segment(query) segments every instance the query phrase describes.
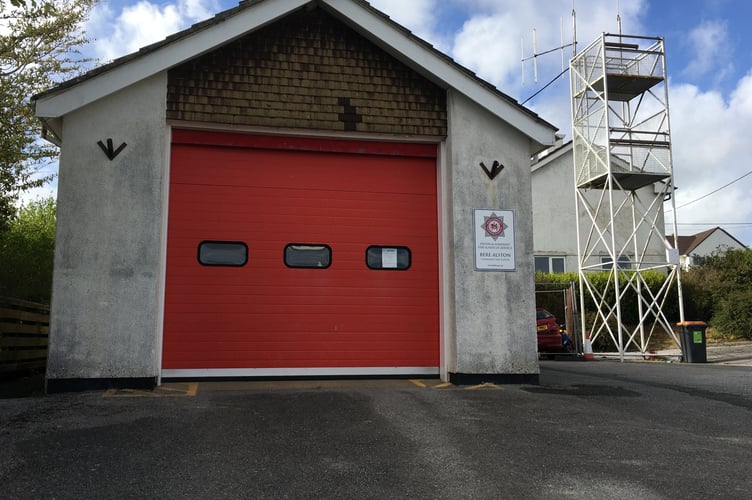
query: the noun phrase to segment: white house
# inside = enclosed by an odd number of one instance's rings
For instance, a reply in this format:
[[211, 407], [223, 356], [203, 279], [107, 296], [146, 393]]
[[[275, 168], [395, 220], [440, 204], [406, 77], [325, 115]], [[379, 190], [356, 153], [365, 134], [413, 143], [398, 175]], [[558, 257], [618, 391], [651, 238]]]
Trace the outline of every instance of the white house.
[[[549, 273], [578, 272], [577, 219], [574, 173], [573, 144], [569, 142], [557, 145], [534, 157], [532, 164], [532, 183], [535, 265], [536, 271]], [[642, 261], [666, 262], [666, 243], [660, 236], [665, 232], [661, 229], [657, 237], [653, 237], [649, 225], [645, 224], [640, 229], [638, 241], [648, 242], [648, 246]], [[663, 225], [663, 215], [656, 212], [663, 209], [663, 203], [650, 203], [656, 198], [656, 188], [652, 183], [637, 190], [634, 194], [646, 208], [648, 220], [655, 220], [660, 229]], [[625, 238], [632, 234], [633, 228], [630, 212], [623, 211], [616, 216], [616, 239]], [[610, 258], [604, 251], [602, 255], [594, 255], [587, 264], [609, 264]], [[602, 191], [597, 189], [592, 189], [584, 195], [595, 204]], [[584, 223], [590, 220], [582, 212], [579, 219]], [[635, 257], [633, 252], [625, 256], [628, 261]], [[600, 213], [600, 219], [608, 217], [608, 213]], [[617, 198], [614, 204], [618, 206], [622, 199]], [[606, 227], [607, 223], [603, 222], [600, 227]]]
[[680, 257], [680, 262], [683, 270], [687, 270], [698, 263], [705, 257], [718, 253], [730, 250], [745, 249], [747, 247], [726, 231], [720, 227], [716, 227], [693, 235], [677, 237], [677, 245], [674, 245], [674, 239], [672, 235], [666, 237], [668, 243], [673, 247], [678, 249]]
[[[47, 374], [48, 391], [120, 386], [153, 386], [162, 378], [286, 376], [435, 375], [459, 383], [486, 381], [537, 383], [539, 370], [536, 345], [530, 156], [554, 143], [556, 128], [430, 46], [362, 0], [259, 0], [248, 2], [32, 98], [49, 138], [61, 146], [54, 275]], [[570, 200], [553, 184], [555, 199]]]

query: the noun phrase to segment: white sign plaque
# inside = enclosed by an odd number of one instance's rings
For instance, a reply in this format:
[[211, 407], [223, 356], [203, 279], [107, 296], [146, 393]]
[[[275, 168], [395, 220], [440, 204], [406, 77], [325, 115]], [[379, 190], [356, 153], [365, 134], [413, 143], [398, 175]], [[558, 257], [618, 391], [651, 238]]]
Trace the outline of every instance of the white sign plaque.
[[387, 269], [397, 269], [397, 248], [382, 248], [382, 268]]
[[516, 271], [514, 210], [488, 209], [473, 209], [474, 237], [474, 261], [476, 270], [487, 271]]

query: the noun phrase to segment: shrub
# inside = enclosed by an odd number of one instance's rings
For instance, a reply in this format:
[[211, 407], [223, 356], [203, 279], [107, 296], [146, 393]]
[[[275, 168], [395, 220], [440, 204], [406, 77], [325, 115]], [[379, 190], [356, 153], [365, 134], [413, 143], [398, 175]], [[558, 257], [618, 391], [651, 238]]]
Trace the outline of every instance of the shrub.
[[752, 289], [748, 287], [743, 289], [732, 291], [723, 299], [718, 301], [711, 322], [712, 326], [720, 333], [723, 338], [743, 338], [752, 339]]
[[54, 252], [54, 244], [56, 217], [56, 206], [54, 198], [47, 198], [34, 201], [20, 208], [16, 217], [11, 220], [8, 229], [0, 235], [0, 294], [1, 295], [49, 304], [51, 293]]
[[716, 331], [717, 335], [723, 338], [737, 337], [752, 338], [752, 249], [720, 251], [703, 259], [701, 263], [684, 274], [683, 280], [685, 315], [688, 319], [698, 319], [708, 322]]

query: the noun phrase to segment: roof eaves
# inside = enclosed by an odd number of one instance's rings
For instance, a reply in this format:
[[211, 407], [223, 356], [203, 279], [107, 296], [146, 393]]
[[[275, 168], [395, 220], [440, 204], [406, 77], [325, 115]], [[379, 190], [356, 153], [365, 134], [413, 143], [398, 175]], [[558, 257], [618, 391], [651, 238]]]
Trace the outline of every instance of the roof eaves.
[[728, 237], [738, 244], [743, 248], [747, 248], [747, 246], [742, 243], [736, 238], [721, 227], [714, 227], [693, 236], [693, 240], [691, 246], [687, 250], [687, 254], [693, 250], [694, 250], [714, 233], [717, 231], [721, 231]]
[[692, 240], [688, 245], [685, 254], [689, 255], [688, 254], [695, 249], [704, 241], [714, 232], [720, 228], [715, 227], [691, 236]]
[[140, 48], [135, 52], [122, 56], [100, 66], [94, 68], [81, 75], [63, 82], [52, 88], [32, 96], [33, 101], [37, 100], [51, 94], [57, 93], [123, 65], [134, 59], [142, 57], [159, 49], [164, 46], [219, 24], [227, 18], [248, 7], [253, 4], [261, 2], [266, 0], [252, 0], [244, 2], [242, 0], [239, 5], [230, 9], [223, 11], [208, 19], [194, 24], [187, 28], [179, 32], [169, 35], [164, 39], [145, 46]]
[[678, 238], [679, 242], [678, 247], [680, 255], [688, 255], [691, 250], [695, 247], [696, 235], [692, 235], [688, 236], [679, 236]]
[[740, 245], [741, 247], [746, 248], [748, 247], [740, 241], [723, 228], [719, 227], [715, 228], [719, 230], [720, 230], [730, 238]]
[[555, 145], [539, 153], [534, 158], [531, 163], [531, 167], [532, 171], [536, 171], [540, 169], [544, 168], [560, 157], [573, 151], [573, 144], [572, 139], [564, 143]]

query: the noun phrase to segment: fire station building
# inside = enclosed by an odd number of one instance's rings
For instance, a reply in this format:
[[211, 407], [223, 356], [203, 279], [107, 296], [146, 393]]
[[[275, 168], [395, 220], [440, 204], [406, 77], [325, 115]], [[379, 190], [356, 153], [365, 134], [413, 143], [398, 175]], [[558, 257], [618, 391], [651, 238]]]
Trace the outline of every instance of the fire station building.
[[554, 143], [555, 128], [361, 0], [260, 0], [248, 2], [32, 98], [48, 139], [61, 146], [55, 264], [47, 375], [48, 391], [124, 386], [152, 387], [162, 379], [222, 377], [435, 376], [457, 383], [496, 382], [537, 383], [530, 155]]

